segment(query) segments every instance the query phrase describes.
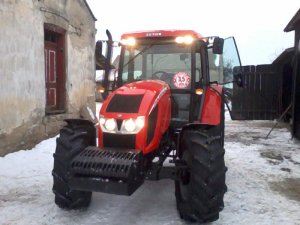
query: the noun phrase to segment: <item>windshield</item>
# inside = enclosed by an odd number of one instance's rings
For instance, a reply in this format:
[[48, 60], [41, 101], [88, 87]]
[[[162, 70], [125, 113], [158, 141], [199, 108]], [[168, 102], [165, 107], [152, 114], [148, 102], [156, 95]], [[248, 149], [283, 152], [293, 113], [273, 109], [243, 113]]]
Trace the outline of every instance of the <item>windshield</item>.
[[[123, 84], [141, 80], [150, 80], [157, 79], [165, 81], [169, 85], [171, 89], [191, 89], [191, 71], [192, 59], [191, 46], [180, 46], [174, 43], [166, 43], [164, 44], [146, 44], [133, 47], [125, 47], [123, 66], [121, 77]], [[200, 59], [197, 60], [198, 70], [196, 77], [200, 77]]]

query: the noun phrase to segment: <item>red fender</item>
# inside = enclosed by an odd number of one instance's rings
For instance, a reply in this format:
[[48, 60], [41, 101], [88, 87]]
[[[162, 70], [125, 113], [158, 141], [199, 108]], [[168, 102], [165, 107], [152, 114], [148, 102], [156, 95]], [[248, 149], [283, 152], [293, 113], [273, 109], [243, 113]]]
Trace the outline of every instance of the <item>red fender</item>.
[[201, 116], [200, 121], [203, 124], [215, 125], [219, 125], [221, 121], [220, 122], [221, 116], [220, 118], [222, 103], [222, 98], [223, 86], [214, 84], [208, 87], [205, 93], [205, 97]]

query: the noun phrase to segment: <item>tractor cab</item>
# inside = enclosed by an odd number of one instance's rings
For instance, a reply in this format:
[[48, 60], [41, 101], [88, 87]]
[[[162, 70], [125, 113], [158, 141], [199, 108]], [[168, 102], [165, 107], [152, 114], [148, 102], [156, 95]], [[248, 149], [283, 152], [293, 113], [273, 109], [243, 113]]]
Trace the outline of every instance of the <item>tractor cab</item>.
[[[118, 73], [113, 85], [113, 89], [115, 89], [129, 83], [146, 80], [161, 80], [168, 84], [171, 90], [171, 125], [176, 128], [181, 127], [186, 124], [201, 120], [203, 102], [206, 90], [211, 84], [222, 84], [233, 80], [232, 72], [234, 66], [239, 66], [240, 62], [238, 54], [231, 54], [237, 49], [228, 48], [228, 45], [235, 45], [234, 39], [226, 39], [224, 48], [229, 54], [224, 62], [223, 49], [224, 40], [218, 37], [206, 38], [191, 30], [157, 30], [159, 31], [127, 33], [121, 36], [121, 50]], [[231, 89], [232, 84], [228, 84], [227, 88]]]

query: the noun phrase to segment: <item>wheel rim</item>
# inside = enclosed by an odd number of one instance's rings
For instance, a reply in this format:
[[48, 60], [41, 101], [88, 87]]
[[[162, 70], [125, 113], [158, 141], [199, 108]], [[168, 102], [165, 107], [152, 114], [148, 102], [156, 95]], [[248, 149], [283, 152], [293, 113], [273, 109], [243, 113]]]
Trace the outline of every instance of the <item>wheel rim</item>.
[[[180, 173], [179, 185], [180, 189], [181, 198], [185, 201], [187, 200], [189, 195], [190, 179], [190, 175], [189, 168], [186, 170], [182, 170]], [[189, 156], [189, 155], [187, 151], [186, 150], [183, 154], [182, 158], [186, 163], [188, 166]]]

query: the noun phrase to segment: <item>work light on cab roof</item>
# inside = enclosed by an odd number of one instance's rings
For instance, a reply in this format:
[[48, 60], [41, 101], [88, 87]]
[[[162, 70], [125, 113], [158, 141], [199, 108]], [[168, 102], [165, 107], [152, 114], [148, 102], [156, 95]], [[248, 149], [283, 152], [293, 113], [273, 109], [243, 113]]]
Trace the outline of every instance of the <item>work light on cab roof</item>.
[[120, 43], [123, 45], [128, 46], [134, 46], [136, 43], [136, 39], [143, 38], [157, 38], [161, 37], [168, 38], [173, 38], [174, 41], [179, 44], [184, 44], [188, 45], [193, 43], [194, 39], [199, 39], [203, 38], [200, 34], [194, 31], [190, 30], [160, 30], [156, 31], [149, 31], [137, 32], [127, 33], [123, 35], [122, 35]]

